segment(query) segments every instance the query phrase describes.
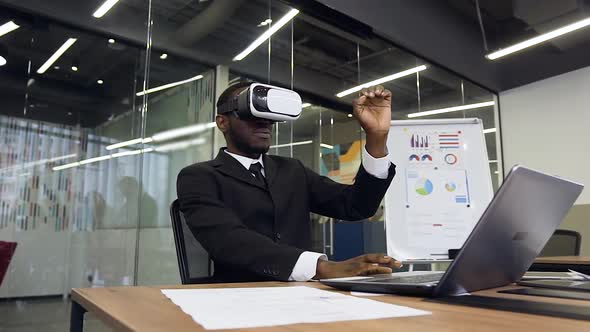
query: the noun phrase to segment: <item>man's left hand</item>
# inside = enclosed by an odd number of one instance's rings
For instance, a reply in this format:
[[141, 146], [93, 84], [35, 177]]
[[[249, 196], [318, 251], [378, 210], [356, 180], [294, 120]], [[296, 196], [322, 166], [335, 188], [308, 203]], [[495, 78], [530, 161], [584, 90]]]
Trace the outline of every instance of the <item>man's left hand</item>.
[[353, 101], [353, 112], [360, 124], [367, 134], [387, 135], [390, 127], [391, 115], [391, 102], [392, 96], [391, 92], [380, 85], [372, 87], [362, 90], [360, 97]]

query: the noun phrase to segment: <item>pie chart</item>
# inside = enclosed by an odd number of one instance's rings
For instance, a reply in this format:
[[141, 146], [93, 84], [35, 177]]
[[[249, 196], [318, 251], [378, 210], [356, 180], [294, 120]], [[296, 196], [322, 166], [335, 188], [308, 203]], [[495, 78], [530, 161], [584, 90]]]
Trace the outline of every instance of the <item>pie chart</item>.
[[428, 179], [424, 178], [421, 178], [416, 181], [415, 185], [415, 189], [418, 194], [424, 196], [431, 194], [433, 190], [433, 186], [432, 182]]
[[457, 187], [455, 183], [450, 181], [445, 184], [446, 191], [447, 190], [449, 192], [453, 192], [455, 191]]

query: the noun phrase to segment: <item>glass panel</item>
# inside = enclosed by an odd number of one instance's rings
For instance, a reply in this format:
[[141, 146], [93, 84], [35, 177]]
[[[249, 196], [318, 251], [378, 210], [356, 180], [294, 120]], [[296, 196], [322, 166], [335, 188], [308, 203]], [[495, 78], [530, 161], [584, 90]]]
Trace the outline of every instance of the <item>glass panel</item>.
[[[379, 37], [330, 25], [312, 13], [301, 12], [241, 60], [235, 57], [293, 9], [280, 0], [224, 1], [186, 1], [122, 0], [105, 16], [97, 19], [91, 16], [100, 1], [91, 2], [64, 0], [48, 1], [20, 0], [12, 6], [23, 12], [3, 8], [0, 12], [0, 24], [13, 19], [22, 27], [0, 38], [0, 51], [8, 63], [0, 69], [0, 89], [3, 105], [0, 115], [0, 240], [18, 242], [18, 247], [0, 291], [0, 298], [46, 295], [67, 295], [71, 287], [97, 287], [114, 285], [179, 283], [178, 269], [168, 210], [176, 195], [176, 176], [183, 167], [213, 158], [225, 140], [213, 126], [216, 98], [233, 80], [248, 79], [295, 89], [307, 105], [298, 121], [275, 125], [271, 154], [297, 158], [306, 166], [339, 182], [350, 183], [359, 165], [364, 135], [351, 113], [351, 102], [358, 90], [339, 97], [340, 92], [379, 78], [426, 64], [428, 70], [383, 83], [393, 91], [393, 119], [406, 119], [409, 113], [494, 100], [493, 94], [464, 79], [404, 51]], [[500, 147], [496, 146], [498, 131], [494, 106], [434, 116], [427, 118], [478, 117], [483, 121], [494, 187], [498, 183], [495, 172], [501, 170]], [[313, 250], [342, 259], [351, 243], [334, 243], [338, 227], [330, 218], [312, 215]], [[366, 252], [381, 250], [382, 227], [367, 229], [383, 219], [381, 210], [361, 227], [375, 236], [363, 241]], [[195, 248], [197, 254], [190, 263], [193, 276], [206, 276], [208, 258], [203, 248]], [[43, 74], [36, 71], [69, 37], [77, 39]], [[9, 304], [15, 309], [46, 305], [28, 300]], [[67, 311], [57, 303], [55, 309], [64, 314], [59, 324], [67, 324]], [[62, 25], [42, 17], [38, 13], [63, 20]], [[146, 53], [146, 36], [149, 40], [150, 51]], [[189, 127], [189, 134], [177, 131]]]
[[[0, 116], [0, 241], [17, 242], [17, 248], [0, 290], [0, 298], [16, 299], [2, 303], [2, 325], [33, 330], [67, 330], [69, 319], [67, 297], [72, 287], [94, 287], [132, 285], [134, 277], [138, 215], [138, 194], [140, 159], [138, 155], [121, 155], [105, 147], [138, 135], [139, 127], [138, 106], [133, 98], [135, 86], [142, 85], [145, 53], [140, 46], [117, 40], [110, 43], [111, 35], [94, 33], [74, 28], [73, 22], [60, 23], [28, 12], [49, 14], [67, 13], [81, 24], [85, 20], [97, 22], [88, 3], [62, 0], [44, 4], [21, 0], [14, 7], [23, 7], [23, 12], [0, 7], [0, 25], [11, 19], [20, 27], [0, 38], [0, 53], [8, 61], [0, 70], [0, 93], [3, 101]], [[144, 22], [135, 18], [126, 21], [130, 30], [142, 27]], [[103, 325], [90, 323], [90, 331]]]

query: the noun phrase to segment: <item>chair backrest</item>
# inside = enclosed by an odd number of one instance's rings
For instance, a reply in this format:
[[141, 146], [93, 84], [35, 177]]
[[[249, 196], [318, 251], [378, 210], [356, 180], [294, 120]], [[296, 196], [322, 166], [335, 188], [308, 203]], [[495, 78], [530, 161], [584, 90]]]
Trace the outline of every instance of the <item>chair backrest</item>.
[[557, 229], [554, 233], [549, 240], [541, 252], [539, 256], [543, 257], [554, 256], [579, 256], [580, 252], [581, 240], [581, 236], [578, 232], [570, 230], [561, 230]]
[[[178, 199], [173, 201], [170, 207], [170, 212], [179, 269], [182, 284], [210, 283], [214, 282], [211, 276], [211, 262], [210, 257], [194, 237], [191, 232], [180, 209], [180, 205]], [[206, 272], [203, 268], [203, 264], [195, 264], [200, 260], [206, 260]], [[206, 273], [205, 277], [202, 276]]]

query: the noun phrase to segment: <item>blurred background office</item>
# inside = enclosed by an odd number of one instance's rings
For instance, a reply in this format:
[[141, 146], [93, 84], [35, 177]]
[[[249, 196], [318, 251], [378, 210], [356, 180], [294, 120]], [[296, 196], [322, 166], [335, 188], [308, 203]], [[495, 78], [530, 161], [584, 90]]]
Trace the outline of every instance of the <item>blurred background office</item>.
[[[216, 97], [234, 80], [249, 79], [298, 90], [304, 100], [304, 110], [298, 122], [276, 124], [270, 154], [299, 158], [308, 167], [339, 182], [350, 183], [359, 165], [363, 133], [351, 113], [352, 88], [380, 79], [393, 93], [393, 119], [476, 117], [482, 119], [492, 180], [496, 190], [509, 166], [518, 162], [582, 180], [589, 178], [586, 172], [590, 97], [581, 94], [590, 90], [588, 30], [500, 64], [486, 59], [480, 28], [487, 28], [486, 48], [497, 49], [588, 15], [586, 1], [540, 1], [480, 1], [481, 26], [474, 0], [409, 2], [393, 1], [365, 1], [362, 9], [356, 1], [206, 0], [52, 0], [0, 0], [0, 240], [18, 244], [0, 289], [0, 329], [11, 331], [39, 330], [60, 331], [68, 328], [68, 296], [70, 288], [127, 285], [175, 284], [180, 282], [168, 209], [176, 194], [176, 174], [186, 165], [212, 159], [225, 142], [213, 125]], [[339, 259], [360, 251], [384, 250], [383, 211], [375, 217], [355, 225], [352, 231], [330, 219], [314, 216], [314, 249]], [[590, 219], [590, 195], [583, 196], [564, 225], [590, 237], [590, 227], [582, 221]], [[207, 255], [201, 250], [202, 272], [207, 274]], [[260, 45], [246, 52], [249, 45], [266, 33]], [[561, 57], [568, 65], [543, 65]], [[590, 256], [590, 243], [586, 242], [581, 250]], [[338, 241], [344, 235], [354, 237], [350, 242]], [[98, 322], [90, 329], [105, 329]]]

